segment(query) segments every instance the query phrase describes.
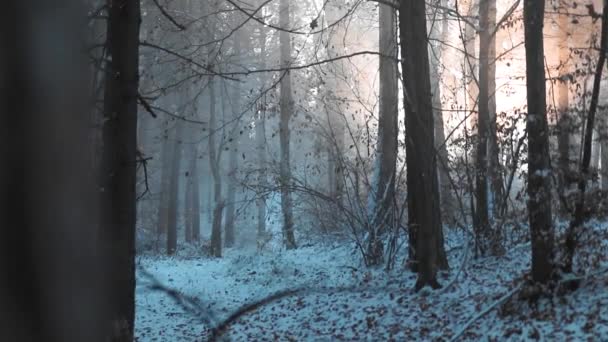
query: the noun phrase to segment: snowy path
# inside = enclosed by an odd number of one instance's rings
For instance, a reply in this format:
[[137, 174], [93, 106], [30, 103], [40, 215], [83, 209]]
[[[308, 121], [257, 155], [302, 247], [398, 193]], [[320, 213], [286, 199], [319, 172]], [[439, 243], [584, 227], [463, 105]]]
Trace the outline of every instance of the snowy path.
[[[228, 335], [235, 341], [270, 340], [291, 341], [382, 341], [386, 340], [405, 341], [447, 340], [471, 318], [513, 288], [529, 266], [528, 247], [513, 248], [505, 257], [480, 260], [468, 263], [455, 286], [444, 293], [412, 292], [415, 275], [401, 268], [391, 276], [380, 270], [368, 271], [359, 264], [359, 257], [352, 247], [316, 246], [277, 254], [228, 251], [222, 260], [200, 259], [177, 259], [142, 257], [138, 263], [162, 284], [185, 295], [198, 298], [204, 310], [211, 312], [214, 319], [222, 319], [241, 306], [281, 290], [303, 288], [303, 292], [264, 306], [245, 316], [229, 328]], [[464, 335], [462, 340], [479, 341], [491, 340], [508, 341], [533, 340], [579, 340], [608, 341], [608, 278], [604, 277], [586, 283], [583, 288], [565, 299], [542, 302], [536, 310], [530, 308], [511, 315], [496, 309], [476, 322]], [[138, 276], [136, 333], [139, 341], [205, 341], [205, 329], [200, 319], [185, 311], [166, 292], [150, 289], [150, 280], [140, 271]], [[450, 254], [452, 267], [457, 268], [461, 258], [462, 249]], [[339, 290], [345, 287], [355, 287], [355, 290]], [[449, 279], [443, 278], [442, 283], [446, 284]]]

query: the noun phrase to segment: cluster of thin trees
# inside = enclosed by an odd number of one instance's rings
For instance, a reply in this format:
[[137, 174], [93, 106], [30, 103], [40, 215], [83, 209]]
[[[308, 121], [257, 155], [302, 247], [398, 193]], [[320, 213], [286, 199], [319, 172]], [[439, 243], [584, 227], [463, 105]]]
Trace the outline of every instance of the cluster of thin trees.
[[[178, 6], [155, 0], [142, 6], [135, 0], [92, 1], [86, 4], [73, 0], [56, 1], [7, 1], [0, 39], [8, 48], [2, 59], [4, 164], [2, 171], [5, 194], [2, 270], [15, 275], [2, 280], [3, 322], [14, 322], [0, 333], [7, 340], [68, 341], [133, 341], [134, 323], [136, 217], [155, 217], [155, 238], [166, 237], [166, 252], [175, 254], [178, 244], [179, 206], [183, 206], [184, 239], [190, 243], [201, 240], [201, 211], [206, 208], [211, 219], [210, 254], [219, 257], [223, 247], [236, 244], [238, 202], [254, 203], [258, 239], [265, 237], [269, 194], [277, 194], [283, 242], [287, 249], [297, 248], [295, 203], [310, 195], [345, 213], [346, 222], [359, 225], [352, 233], [364, 233], [359, 246], [368, 265], [380, 265], [390, 245], [385, 238], [402, 227], [399, 198], [405, 197], [410, 266], [419, 274], [415, 289], [440, 287], [436, 271], [448, 268], [443, 239], [442, 219], [453, 220], [457, 206], [464, 213], [463, 199], [457, 196], [448, 154], [441, 105], [441, 46], [447, 37], [447, 18], [458, 18], [479, 34], [478, 72], [470, 65], [469, 75], [477, 83], [474, 186], [469, 196], [476, 250], [482, 254], [498, 253], [500, 232], [494, 216], [505, 215], [508, 197], [499, 160], [495, 90], [496, 35], [502, 25], [507, 25], [521, 1], [515, 1], [503, 18], [496, 20], [496, 0], [482, 0], [465, 15], [459, 13], [458, 2], [414, 0], [379, 0], [379, 51], [351, 52], [345, 42], [350, 18], [361, 1], [310, 2], [304, 25], [294, 19], [294, 1], [185, 1]], [[560, 156], [557, 167], [552, 166], [547, 98], [547, 68], [544, 50], [545, 1], [523, 0], [523, 15], [527, 101], [525, 132], [527, 151], [527, 207], [532, 255], [532, 280], [549, 285], [561, 272], [571, 272], [581, 230], [589, 216], [587, 191], [593, 170], [591, 163], [608, 35], [608, 11], [590, 6], [586, 15], [601, 22], [599, 51], [589, 104], [585, 109], [580, 162], [572, 173], [566, 130], [573, 120], [560, 116]], [[358, 150], [363, 130], [354, 130], [349, 124], [349, 86], [350, 59], [369, 54], [379, 58], [378, 129], [373, 139], [375, 154], [346, 158], [348, 150]], [[311, 131], [324, 139], [309, 143], [309, 149], [325, 157], [326, 188], [322, 191], [301, 180], [302, 174], [293, 164], [294, 141]], [[399, 156], [399, 106], [404, 110], [406, 195], [400, 185]], [[554, 228], [554, 211], [557, 206], [571, 221], [560, 244]], [[237, 173], [246, 167], [255, 184], [239, 182]], [[313, 63], [304, 48], [312, 40], [316, 54]], [[577, 187], [573, 200], [562, 194], [567, 186]], [[200, 194], [202, 169], [207, 170], [206, 190]], [[249, 201], [238, 188], [242, 185], [256, 195]], [[463, 50], [474, 48], [475, 39], [464, 39]], [[160, 151], [145, 151], [155, 137]], [[316, 66], [329, 66], [312, 72], [295, 73]], [[360, 173], [373, 175], [369, 181], [360, 180]], [[162, 133], [154, 137], [149, 132], [160, 127]], [[269, 147], [268, 137], [276, 137], [277, 143]], [[222, 151], [228, 151], [228, 160], [222, 164]], [[448, 207], [453, 209], [450, 215], [438, 215]], [[430, 12], [441, 19], [427, 19]], [[365, 219], [352, 213], [360, 210]], [[201, 197], [208, 199], [204, 209]]]

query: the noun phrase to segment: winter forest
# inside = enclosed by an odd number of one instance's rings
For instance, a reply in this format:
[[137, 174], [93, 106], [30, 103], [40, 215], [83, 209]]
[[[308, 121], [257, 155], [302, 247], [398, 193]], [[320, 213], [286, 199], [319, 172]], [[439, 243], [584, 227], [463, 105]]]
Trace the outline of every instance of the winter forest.
[[608, 69], [608, 0], [4, 0], [0, 34], [0, 68], [3, 160], [0, 176], [3, 186], [0, 299], [0, 341], [101, 341], [608, 341]]

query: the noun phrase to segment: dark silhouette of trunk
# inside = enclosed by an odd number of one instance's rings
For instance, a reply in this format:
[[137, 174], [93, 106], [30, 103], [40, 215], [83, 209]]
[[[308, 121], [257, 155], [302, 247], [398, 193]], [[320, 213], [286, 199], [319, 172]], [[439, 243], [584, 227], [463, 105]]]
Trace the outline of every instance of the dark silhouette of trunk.
[[[294, 105], [292, 95], [291, 76], [289, 71], [284, 71], [280, 84], [280, 150], [281, 154], [280, 163], [280, 173], [281, 203], [283, 218], [283, 236], [285, 245], [287, 249], [292, 249], [296, 248], [296, 244], [294, 232], [293, 212], [291, 194], [289, 186], [291, 182], [290, 155], [290, 131], [289, 122], [293, 114], [293, 109]], [[281, 65], [284, 69], [291, 64], [291, 42], [290, 33], [281, 30], [280, 35]], [[282, 28], [289, 29], [290, 21], [290, 6], [288, 0], [281, 0], [280, 5], [280, 25]]]
[[172, 143], [172, 152], [170, 158], [170, 175], [168, 191], [167, 229], [167, 242], [166, 251], [169, 256], [175, 253], [177, 248], [177, 232], [178, 214], [179, 192], [179, 181], [180, 165], [182, 150], [183, 123], [179, 120], [176, 124], [174, 141]]
[[[1, 341], [100, 342], [110, 335], [111, 322], [103, 315], [107, 297], [113, 303], [130, 300], [125, 291], [108, 292], [101, 280], [105, 277], [96, 249], [98, 222], [95, 207], [99, 188], [92, 174], [93, 155], [91, 151], [90, 98], [87, 76], [89, 70], [87, 48], [83, 44], [86, 10], [79, 1], [62, 0], [51, 3], [44, 1], [4, 1], [0, 28], [0, 44], [4, 47], [0, 64], [0, 140], [2, 164], [0, 168], [1, 195], [0, 220], [2, 235], [0, 242], [0, 263]], [[134, 232], [134, 199], [127, 211], [133, 214], [122, 227]], [[116, 279], [126, 276], [127, 265], [118, 264]], [[120, 243], [116, 252], [125, 253]], [[124, 320], [132, 322], [127, 314]], [[134, 140], [135, 125], [131, 132]], [[131, 173], [135, 177], [134, 166]]]
[[528, 113], [526, 123], [526, 127], [528, 135], [528, 179], [527, 192], [529, 197], [528, 202], [528, 212], [531, 235], [532, 255], [532, 277], [535, 282], [546, 283], [550, 281], [554, 272], [554, 236], [551, 212], [551, 169], [548, 140], [549, 136], [546, 112], [546, 92], [543, 35], [545, 1], [524, 0], [524, 18]]
[[396, 165], [398, 141], [398, 78], [397, 59], [398, 53], [396, 31], [396, 12], [392, 7], [380, 4], [380, 12], [379, 19], [380, 25], [379, 36], [381, 57], [380, 58], [380, 88], [379, 111], [377, 154], [375, 162], [372, 188], [370, 192], [370, 204], [369, 213], [372, 220], [367, 249], [367, 264], [372, 265], [379, 265], [383, 258], [383, 248], [380, 236], [393, 221], [391, 216], [392, 206], [394, 202]]
[[600, 51], [595, 73], [590, 106], [585, 127], [584, 141], [582, 159], [579, 168], [580, 178], [578, 182], [578, 188], [579, 194], [576, 202], [573, 220], [571, 221], [566, 233], [565, 248], [565, 254], [563, 264], [564, 271], [568, 272], [572, 272], [574, 254], [576, 250], [580, 233], [581, 227], [589, 215], [585, 205], [585, 194], [588, 181], [591, 180], [590, 167], [593, 133], [595, 122], [595, 118], [598, 106], [602, 75], [606, 62], [606, 54], [608, 51], [608, 0], [604, 0], [603, 5]]
[[408, 215], [410, 234], [410, 242], [415, 249], [415, 263], [418, 274], [416, 285], [417, 290], [429, 285], [433, 288], [440, 288], [436, 278], [437, 262], [437, 235], [439, 228], [435, 225], [439, 222], [434, 218], [439, 210], [433, 189], [437, 182], [434, 146], [433, 116], [427, 38], [426, 15], [426, 7], [425, 0], [400, 0], [399, 25], [401, 37], [401, 60], [403, 73], [408, 76], [403, 77], [404, 106], [406, 114], [406, 144]]
[[135, 237], [135, 202], [137, 111], [139, 44], [140, 10], [140, 2], [123, 0], [108, 2], [109, 10], [107, 36], [108, 60], [104, 98], [103, 145], [100, 188], [101, 204], [100, 215], [104, 257], [112, 271], [108, 273], [108, 282], [113, 295], [110, 297], [111, 341], [133, 341], [134, 317], [135, 275], [134, 271]]
[[215, 257], [222, 257], [222, 217], [224, 204], [222, 198], [222, 187], [220, 171], [220, 157], [217, 150], [216, 136], [217, 132], [214, 132], [217, 126], [216, 100], [215, 93], [215, 82], [212, 77], [209, 86], [209, 94], [210, 114], [209, 127], [210, 131], [208, 143], [209, 153], [209, 162], [213, 179], [213, 188], [214, 204], [211, 234], [211, 255]]

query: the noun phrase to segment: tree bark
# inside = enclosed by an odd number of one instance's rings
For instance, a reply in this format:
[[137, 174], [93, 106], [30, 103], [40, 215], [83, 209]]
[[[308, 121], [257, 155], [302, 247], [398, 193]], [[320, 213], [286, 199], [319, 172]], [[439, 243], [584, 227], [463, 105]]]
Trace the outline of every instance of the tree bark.
[[[495, 218], [502, 212], [504, 194], [503, 185], [503, 175], [500, 155], [501, 153], [498, 142], [497, 110], [496, 97], [496, 65], [497, 61], [496, 50], [496, 38], [497, 26], [496, 28], [497, 13], [496, 0], [489, 0], [488, 17], [488, 28], [494, 33], [490, 35], [488, 51], [488, 106], [489, 114], [488, 137], [488, 175], [491, 187], [492, 200], [491, 198], [492, 213]], [[495, 239], [500, 239], [502, 232], [494, 232]], [[494, 246], [492, 248], [495, 252], [497, 247], [496, 244], [499, 241], [493, 241]]]
[[137, 111], [139, 48], [140, 4], [136, 1], [118, 0], [108, 2], [109, 14], [107, 32], [108, 60], [104, 98], [103, 146], [100, 189], [101, 202], [101, 233], [104, 249], [104, 255], [111, 270], [108, 274], [108, 282], [113, 294], [110, 298], [111, 341], [133, 341], [135, 294], [135, 215]]
[[[238, 156], [240, 137], [239, 130], [240, 126], [239, 113], [241, 109], [241, 101], [240, 103], [241, 90], [240, 83], [237, 82], [234, 86], [234, 92], [231, 103], [232, 103], [231, 110], [232, 115], [231, 119], [234, 120], [230, 133], [229, 150], [230, 148], [229, 160], [228, 181], [225, 229], [225, 247], [231, 247], [235, 244], [236, 201], [237, 183], [236, 179], [238, 170]], [[245, 35], [239, 31], [235, 36], [234, 43], [235, 56], [240, 56], [243, 52], [241, 48], [241, 40]]]
[[380, 4], [379, 20], [380, 24], [379, 36], [380, 54], [380, 83], [379, 114], [377, 146], [377, 153], [375, 162], [372, 188], [369, 195], [370, 204], [368, 210], [372, 223], [367, 249], [367, 262], [371, 265], [378, 265], [382, 262], [383, 254], [383, 248], [380, 235], [392, 221], [391, 213], [394, 200], [398, 138], [398, 76], [397, 61], [398, 53], [396, 31], [396, 13], [394, 9], [387, 5]]
[[160, 134], [162, 137], [161, 158], [160, 162], [161, 172], [161, 177], [159, 189], [160, 196], [158, 209], [157, 232], [157, 240], [160, 240], [161, 235], [167, 232], [169, 198], [168, 194], [169, 192], [170, 166], [170, 156], [169, 152], [170, 148], [169, 131], [167, 127], [168, 123], [166, 121], [164, 132]]
[[488, 209], [488, 162], [487, 157], [488, 141], [489, 119], [489, 46], [491, 42], [491, 29], [489, 26], [489, 0], [481, 0], [479, 7], [480, 20], [479, 71], [479, 92], [478, 107], [477, 136], [476, 157], [475, 161], [476, 167], [476, 182], [475, 195], [476, 203], [474, 223], [476, 246], [476, 252], [484, 256], [489, 251], [490, 227]]
[[170, 157], [170, 176], [168, 190], [168, 197], [167, 224], [167, 244], [166, 251], [168, 255], [172, 255], [176, 252], [177, 246], [177, 233], [178, 215], [180, 166], [182, 150], [183, 128], [183, 124], [181, 120], [176, 122], [175, 135], [172, 145], [172, 153]]
[[196, 242], [200, 242], [200, 206], [199, 177], [200, 177], [198, 165], [198, 148], [195, 148], [191, 163], [191, 173], [192, 181], [191, 188], [192, 186], [191, 193], [192, 197], [191, 202], [192, 228], [191, 230], [192, 234], [192, 241]]
[[[266, 128], [265, 124], [267, 104], [264, 96], [264, 100], [261, 105], [256, 114], [256, 130], [255, 134], [258, 166], [258, 184], [262, 190], [264, 193], [268, 187], [268, 181], [266, 173], [267, 167], [266, 142]], [[265, 237], [266, 229], [266, 198], [265, 194], [258, 195], [256, 202], [257, 210], [257, 236], [258, 244], [260, 244]], [[267, 35], [265, 27], [261, 27], [259, 41], [261, 47], [260, 58], [259, 62], [262, 69], [266, 69], [266, 39]], [[262, 90], [265, 89], [267, 79], [263, 78], [262, 85]]]
[[[103, 287], [106, 274], [97, 255], [98, 219], [95, 208], [99, 186], [90, 167], [93, 163], [90, 97], [88, 55], [84, 40], [86, 10], [79, 1], [4, 1], [0, 29], [0, 45], [4, 47], [0, 64], [0, 112], [0, 158], [0, 186], [1, 190], [0, 223], [3, 232], [0, 241], [0, 322], [0, 341], [99, 342], [110, 336], [111, 321], [131, 318], [116, 311], [108, 321], [103, 309], [108, 297], [114, 304], [121, 301], [129, 302], [129, 291], [108, 292], [115, 289]], [[134, 200], [125, 211], [133, 214], [122, 227], [127, 229], [126, 236], [134, 232]], [[128, 264], [118, 264], [116, 279], [128, 275]], [[136, 115], [129, 111], [129, 117], [123, 117], [128, 122]], [[135, 135], [135, 125], [131, 124], [129, 133]], [[134, 179], [134, 168], [127, 173]], [[118, 243], [116, 247], [125, 247], [128, 243]], [[109, 232], [112, 227], [106, 225], [103, 230]], [[122, 253], [129, 249], [117, 248]], [[134, 181], [130, 190], [135, 191]], [[118, 285], [117, 290], [126, 290]]]
[[524, 0], [524, 17], [527, 95], [528, 111], [526, 126], [528, 134], [528, 179], [527, 192], [529, 197], [528, 202], [528, 211], [532, 245], [532, 277], [535, 282], [548, 283], [554, 274], [554, 236], [551, 211], [551, 172], [548, 137], [548, 127], [546, 113], [546, 89], [543, 38], [543, 32], [545, 1]]
[[[464, 97], [469, 117], [469, 121], [472, 135], [475, 135], [478, 121], [477, 114], [477, 106], [479, 95], [479, 87], [478, 80], [476, 76], [476, 70], [478, 66], [477, 60], [476, 33], [475, 28], [465, 22], [464, 43], [465, 47], [464, 66], [464, 77], [466, 84], [465, 95]], [[467, 18], [474, 18], [479, 5], [479, 0], [470, 0], [469, 7], [467, 13]]]
[[566, 233], [564, 264], [564, 271], [568, 272], [572, 272], [574, 254], [577, 247], [581, 227], [585, 220], [589, 218], [585, 206], [585, 195], [587, 184], [591, 177], [590, 172], [591, 151], [592, 147], [593, 132], [595, 123], [595, 118], [598, 106], [602, 75], [606, 62], [606, 54], [608, 51], [608, 0], [604, 0], [603, 7], [600, 51], [595, 73], [590, 106], [585, 127], [584, 141], [582, 158], [579, 169], [580, 177], [578, 184], [578, 198], [576, 202], [574, 216], [570, 224]]
[[214, 209], [213, 213], [211, 239], [211, 255], [215, 257], [222, 257], [222, 216], [224, 204], [222, 198], [222, 187], [220, 171], [220, 157], [217, 150], [216, 136], [217, 132], [214, 132], [217, 126], [216, 100], [215, 93], [215, 81], [211, 77], [209, 87], [209, 97], [210, 111], [209, 129], [210, 131], [208, 143], [209, 153], [209, 162], [213, 178]]
[[[572, 172], [571, 166], [570, 145], [571, 134], [573, 121], [571, 117], [569, 99], [569, 88], [570, 84], [569, 75], [570, 68], [569, 67], [569, 46], [568, 42], [570, 19], [567, 15], [560, 15], [559, 19], [559, 23], [561, 39], [561, 45], [559, 48], [560, 78], [557, 85], [557, 115], [558, 113], [557, 126], [558, 160], [557, 164], [558, 174], [558, 185], [560, 193], [565, 193], [571, 186], [570, 176]], [[559, 213], [564, 216], [569, 215], [567, 206], [560, 201]]]
[[416, 288], [418, 290], [428, 285], [435, 289], [441, 287], [436, 279], [437, 261], [437, 220], [433, 219], [439, 210], [436, 206], [438, 202], [433, 198], [435, 194], [432, 187], [436, 185], [437, 178], [434, 148], [433, 117], [427, 37], [426, 16], [426, 5], [424, 0], [400, 0], [399, 25], [401, 36], [401, 59], [403, 74], [403, 86], [404, 106], [406, 114], [406, 150], [408, 198], [409, 230], [415, 234], [415, 261], [418, 273]]
[[[447, 145], [445, 139], [441, 98], [441, 84], [440, 86], [441, 73], [440, 69], [443, 49], [442, 42], [447, 41], [448, 33], [448, 24], [447, 11], [443, 9], [441, 19], [434, 15], [430, 35], [434, 42], [429, 42], [430, 62], [430, 73], [434, 127], [435, 169], [437, 170], [436, 181], [433, 187], [435, 206], [440, 209], [446, 219], [451, 220], [453, 217], [454, 201], [450, 187]], [[447, 256], [443, 247], [444, 243], [442, 218], [440, 214], [433, 218], [439, 221], [433, 225], [438, 229], [436, 242], [437, 244], [437, 266], [441, 269], [448, 269], [449, 267]], [[438, 4], [447, 9], [447, 1], [443, 0], [439, 0]]]
[[[296, 248], [296, 244], [294, 232], [293, 212], [291, 194], [289, 187], [291, 180], [290, 155], [290, 131], [289, 122], [293, 114], [294, 105], [292, 96], [291, 81], [291, 76], [289, 71], [285, 71], [280, 83], [280, 147], [281, 153], [280, 170], [281, 203], [283, 218], [283, 236], [285, 245], [287, 249], [292, 249]], [[280, 36], [281, 64], [284, 69], [291, 64], [291, 41], [290, 34], [286, 31], [281, 31]], [[289, 29], [290, 21], [290, 5], [288, 0], [281, 0], [280, 5], [280, 28]]]
[[[443, 9], [441, 19], [441, 26], [437, 22], [437, 18], [432, 27], [430, 35], [435, 43], [431, 43], [431, 48], [435, 51], [431, 55], [430, 59], [431, 63], [431, 89], [433, 97], [434, 123], [435, 146], [438, 160], [437, 164], [438, 172], [438, 183], [439, 189], [442, 215], [449, 223], [453, 223], [456, 203], [452, 193], [449, 171], [449, 157], [447, 147], [447, 142], [445, 141], [444, 122], [441, 97], [441, 87], [440, 82], [443, 73], [441, 67], [442, 58], [445, 46], [441, 42], [447, 42], [449, 33], [448, 26], [449, 21], [447, 11]], [[447, 8], [447, 0], [437, 0], [442, 7]]]

